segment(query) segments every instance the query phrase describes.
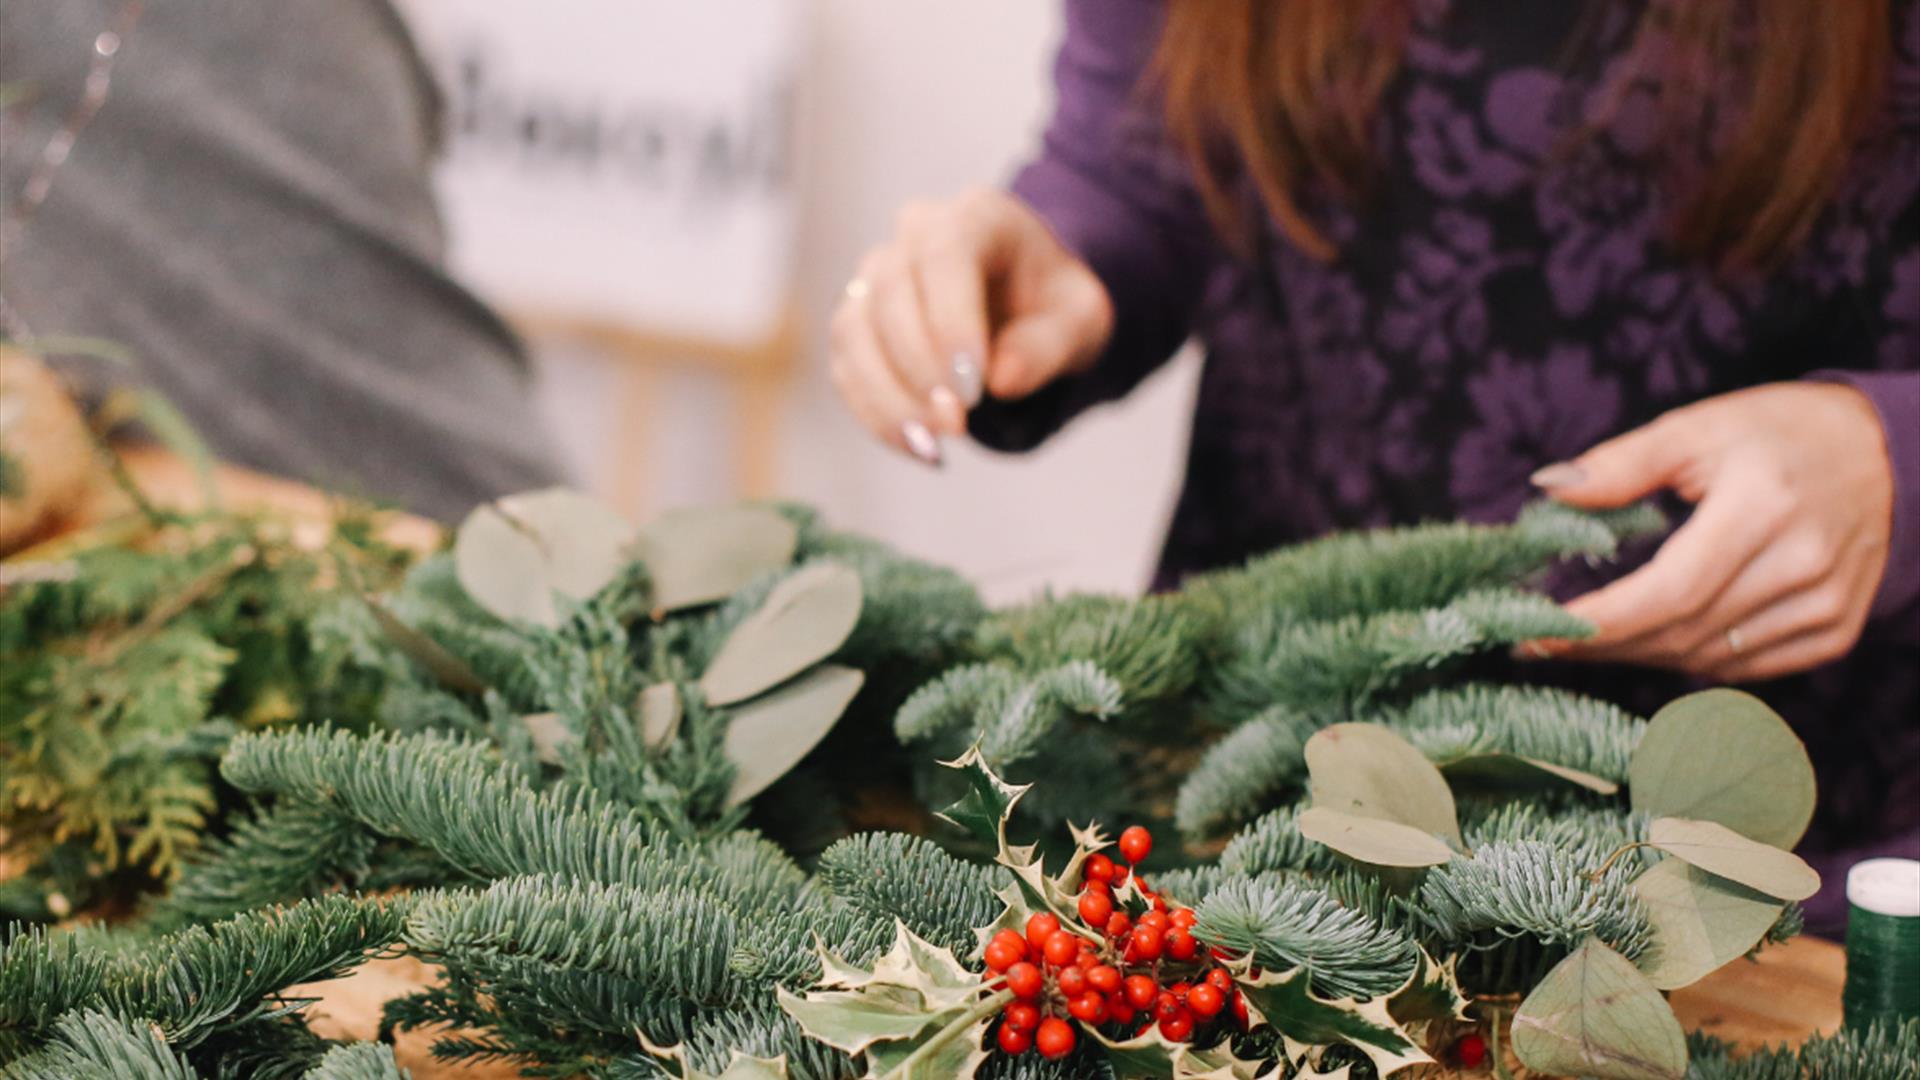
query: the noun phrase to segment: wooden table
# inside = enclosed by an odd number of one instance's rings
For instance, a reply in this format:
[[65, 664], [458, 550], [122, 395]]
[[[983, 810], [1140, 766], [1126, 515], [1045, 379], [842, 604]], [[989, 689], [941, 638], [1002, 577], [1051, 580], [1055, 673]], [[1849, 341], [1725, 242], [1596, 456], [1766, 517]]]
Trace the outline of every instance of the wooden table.
[[[1814, 1033], [1830, 1033], [1840, 1026], [1845, 951], [1831, 942], [1804, 936], [1784, 946], [1767, 948], [1756, 961], [1737, 961], [1697, 984], [1672, 994], [1672, 1004], [1688, 1031], [1698, 1029], [1749, 1048], [1801, 1041]], [[432, 969], [411, 958], [373, 962], [349, 978], [303, 988], [300, 992], [322, 999], [308, 1010], [311, 1026], [328, 1037], [370, 1039], [376, 1037], [382, 1002], [417, 989], [432, 979]], [[513, 1080], [521, 1075], [511, 1067], [497, 1063], [467, 1067], [436, 1062], [429, 1053], [434, 1034], [414, 1031], [398, 1038], [395, 1054], [416, 1080]]]

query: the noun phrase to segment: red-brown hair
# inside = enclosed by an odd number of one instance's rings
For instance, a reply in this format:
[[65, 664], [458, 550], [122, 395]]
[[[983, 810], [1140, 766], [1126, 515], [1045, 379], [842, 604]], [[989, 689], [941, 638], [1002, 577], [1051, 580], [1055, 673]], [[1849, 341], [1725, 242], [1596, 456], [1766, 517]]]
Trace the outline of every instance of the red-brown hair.
[[[1770, 265], [1796, 247], [1827, 203], [1884, 97], [1892, 41], [1886, 0], [1650, 0], [1633, 48], [1654, 69], [1638, 72], [1655, 86], [1672, 131], [1663, 167], [1676, 198], [1669, 239], [1680, 252], [1729, 268]], [[1350, 201], [1363, 195], [1371, 162], [1374, 109], [1397, 70], [1410, 19], [1409, 0], [1172, 0], [1154, 68], [1171, 135], [1192, 161], [1208, 208], [1228, 237], [1245, 237], [1245, 223], [1229, 192], [1238, 176], [1250, 179], [1265, 208], [1291, 243], [1318, 258], [1331, 258], [1336, 248], [1301, 208], [1300, 189], [1310, 182]]]

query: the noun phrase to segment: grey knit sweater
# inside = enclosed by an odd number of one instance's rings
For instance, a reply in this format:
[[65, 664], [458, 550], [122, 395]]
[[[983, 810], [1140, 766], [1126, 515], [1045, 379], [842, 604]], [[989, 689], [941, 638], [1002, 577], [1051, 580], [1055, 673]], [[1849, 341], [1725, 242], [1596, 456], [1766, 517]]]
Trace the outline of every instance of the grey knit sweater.
[[[170, 397], [225, 460], [448, 518], [487, 496], [549, 482], [554, 468], [529, 402], [526, 361], [515, 338], [487, 308], [447, 276], [428, 174], [436, 145], [437, 97], [404, 28], [386, 0], [151, 0], [122, 48], [109, 99], [0, 263], [0, 292], [35, 336], [90, 335], [122, 342], [139, 357], [134, 372], [70, 365], [84, 384], [139, 377]], [[17, 100], [0, 125], [0, 203], [13, 207], [35, 162], [81, 93], [94, 37], [115, 20], [123, 0], [0, 0], [0, 80]]]

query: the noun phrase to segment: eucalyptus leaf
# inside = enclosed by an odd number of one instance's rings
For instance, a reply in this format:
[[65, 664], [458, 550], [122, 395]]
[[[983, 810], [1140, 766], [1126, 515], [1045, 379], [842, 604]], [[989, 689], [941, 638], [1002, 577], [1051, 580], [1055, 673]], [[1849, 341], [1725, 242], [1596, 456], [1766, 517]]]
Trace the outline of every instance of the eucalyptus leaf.
[[724, 755], [736, 768], [727, 803], [735, 806], [753, 797], [793, 768], [829, 731], [863, 684], [864, 676], [860, 670], [833, 665], [823, 665], [792, 684], [733, 709], [724, 740]]
[[840, 563], [820, 562], [804, 567], [776, 585], [759, 608], [740, 622], [726, 639], [704, 673], [700, 685], [709, 703], [722, 706], [744, 701], [787, 680], [836, 652], [856, 625], [862, 605], [861, 583], [857, 572]]
[[660, 682], [644, 688], [637, 696], [636, 711], [640, 719], [643, 741], [646, 746], [657, 749], [670, 743], [678, 733], [683, 711], [678, 686], [671, 682]]
[[1780, 716], [1752, 695], [1729, 689], [1713, 689], [1676, 699], [1653, 717], [1628, 766], [1632, 807], [1655, 817], [1678, 817], [1717, 822], [1761, 843], [1789, 850], [1797, 844], [1811, 820], [1816, 798], [1815, 775], [1803, 744]]
[[1598, 1080], [1682, 1080], [1687, 1070], [1688, 1058], [1685, 1036], [1677, 1018], [1656, 987], [1622, 955], [1591, 937], [1553, 968], [1520, 1005], [1513, 1020], [1513, 1047], [1528, 1069], [1547, 1075], [1589, 1077]]
[[1561, 782], [1570, 783], [1602, 795], [1616, 795], [1620, 785], [1591, 773], [1539, 759], [1501, 752], [1490, 752], [1451, 759], [1438, 764], [1442, 772], [1448, 779], [1462, 779], [1487, 786], [1525, 788]]
[[1418, 750], [1394, 732], [1376, 724], [1342, 723], [1319, 730], [1306, 742], [1305, 751], [1314, 806], [1410, 826], [1462, 844], [1452, 792], [1438, 769]]
[[1425, 867], [1445, 864], [1454, 854], [1444, 840], [1410, 825], [1314, 806], [1299, 814], [1297, 825], [1301, 835], [1362, 863], [1390, 867]]
[[429, 637], [406, 623], [376, 598], [362, 593], [362, 598], [380, 629], [399, 650], [434, 677], [442, 686], [461, 693], [482, 694], [489, 688], [465, 662]]
[[567, 726], [558, 713], [546, 712], [525, 715], [521, 719], [529, 734], [537, 759], [546, 764], [558, 764], [568, 749], [578, 741], [578, 736]]
[[1700, 869], [1678, 858], [1665, 858], [1646, 870], [1632, 884], [1647, 911], [1652, 931], [1650, 946], [1639, 958], [1638, 965], [1657, 989], [1671, 990], [1687, 986], [1750, 951], [1764, 938], [1784, 908], [1783, 902]]
[[1665, 817], [1650, 822], [1647, 843], [1696, 867], [1781, 900], [1796, 901], [1812, 896], [1821, 887], [1818, 872], [1796, 855], [1764, 843], [1758, 843], [1717, 822]]
[[719, 601], [763, 575], [789, 565], [798, 542], [798, 529], [783, 515], [768, 506], [724, 505], [677, 510], [661, 516], [641, 530], [636, 551], [648, 569], [654, 606], [663, 612]]
[[458, 528], [454, 548], [455, 570], [461, 585], [481, 606], [502, 619], [527, 621], [550, 628], [559, 626], [560, 616], [555, 594], [583, 602], [611, 582], [630, 560], [635, 529], [611, 509], [581, 493], [556, 488], [504, 497], [474, 509]]

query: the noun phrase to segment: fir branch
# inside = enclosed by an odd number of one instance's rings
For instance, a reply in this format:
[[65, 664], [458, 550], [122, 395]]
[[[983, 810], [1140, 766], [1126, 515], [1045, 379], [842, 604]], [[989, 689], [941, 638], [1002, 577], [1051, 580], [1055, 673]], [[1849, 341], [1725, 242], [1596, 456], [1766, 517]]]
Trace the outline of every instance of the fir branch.
[[399, 1067], [391, 1047], [365, 1042], [359, 1042], [340, 1046], [328, 1052], [313, 1070], [307, 1073], [304, 1080], [410, 1080], [411, 1073]]
[[1222, 871], [1250, 876], [1272, 872], [1323, 871], [1333, 868], [1335, 861], [1330, 849], [1301, 835], [1298, 826], [1298, 816], [1305, 806], [1301, 804], [1274, 809], [1251, 822], [1230, 840], [1220, 855], [1218, 865]]
[[94, 1008], [65, 1013], [54, 1026], [50, 1046], [0, 1067], [0, 1078], [7, 1080], [199, 1080], [198, 1074], [169, 1045], [152, 1023], [131, 1021]]
[[1078, 661], [1088, 662], [1116, 681], [1127, 701], [1161, 700], [1186, 690], [1197, 676], [1199, 657], [1193, 643], [1201, 632], [1196, 614], [1174, 597], [1150, 596], [1136, 600], [1108, 596], [1076, 595], [1054, 598], [996, 614], [980, 627], [975, 647], [981, 653], [1034, 672], [1054, 668]]
[[1686, 1080], [1920, 1080], [1920, 1019], [1900, 1021], [1879, 1020], [1864, 1026], [1850, 1026], [1830, 1035], [1814, 1035], [1797, 1049], [1790, 1046], [1764, 1047], [1735, 1057], [1736, 1046], [1698, 1031], [1689, 1035], [1689, 1065]]
[[759, 999], [734, 1009], [702, 1011], [692, 1022], [683, 1046], [693, 1067], [719, 1074], [728, 1065], [734, 1052], [765, 1058], [785, 1056], [790, 1080], [850, 1080], [861, 1073], [849, 1056], [806, 1036], [794, 1019], [767, 999]]
[[1630, 757], [1646, 727], [1646, 722], [1608, 703], [1552, 688], [1472, 684], [1428, 692], [1401, 709], [1387, 709], [1370, 718], [1395, 730], [1434, 761], [1443, 761], [1487, 753], [1505, 753], [1533, 758], [1576, 769], [1616, 782], [1624, 782]]
[[1550, 948], [1569, 948], [1592, 935], [1631, 960], [1647, 948], [1651, 932], [1646, 910], [1630, 887], [1639, 865], [1628, 859], [1615, 864], [1597, 883], [1588, 876], [1596, 863], [1539, 839], [1519, 839], [1482, 844], [1471, 858], [1458, 858], [1427, 873], [1407, 910], [1428, 933], [1454, 948], [1489, 948], [1514, 939], [1528, 939]]
[[241, 822], [228, 837], [215, 841], [187, 864], [180, 880], [155, 909], [153, 917], [164, 925], [220, 919], [248, 910], [315, 896], [341, 882], [356, 882], [366, 875], [376, 839], [356, 821], [331, 808], [290, 799]]
[[894, 833], [870, 833], [847, 837], [822, 853], [817, 870], [821, 880], [835, 895], [891, 927], [895, 918], [905, 923], [915, 934], [962, 957], [970, 954], [977, 946], [973, 929], [991, 924], [1005, 905], [994, 893], [1007, 882], [1004, 870], [960, 861], [924, 838]]
[[1258, 964], [1278, 970], [1306, 968], [1317, 991], [1328, 996], [1375, 996], [1397, 989], [1410, 978], [1419, 962], [1419, 949], [1413, 939], [1354, 910], [1341, 907], [1325, 893], [1299, 882], [1283, 882], [1268, 878], [1246, 878], [1222, 882], [1197, 906], [1194, 936], [1209, 945], [1252, 954]]
[[99, 1000], [108, 975], [107, 956], [101, 951], [83, 947], [75, 934], [50, 934], [39, 927], [15, 923], [7, 925], [5, 945], [0, 950], [0, 1059], [23, 1053], [69, 1011]]
[[1305, 781], [1304, 745], [1319, 725], [1305, 715], [1283, 705], [1265, 709], [1211, 746], [1180, 787], [1175, 806], [1175, 821], [1182, 834], [1199, 838], [1246, 818]]

